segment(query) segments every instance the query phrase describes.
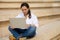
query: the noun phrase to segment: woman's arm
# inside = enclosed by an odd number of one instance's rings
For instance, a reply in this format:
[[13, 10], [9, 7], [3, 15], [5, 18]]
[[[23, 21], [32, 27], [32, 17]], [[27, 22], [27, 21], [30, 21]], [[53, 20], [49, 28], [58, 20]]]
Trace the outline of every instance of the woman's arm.
[[35, 16], [33, 19], [33, 24], [34, 26], [39, 27], [38, 18]]

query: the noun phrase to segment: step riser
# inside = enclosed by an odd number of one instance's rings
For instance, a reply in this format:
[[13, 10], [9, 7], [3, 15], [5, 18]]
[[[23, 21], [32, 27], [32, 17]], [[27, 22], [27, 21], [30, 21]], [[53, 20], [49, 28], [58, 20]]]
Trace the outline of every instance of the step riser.
[[[60, 8], [53, 8], [49, 9], [31, 9], [32, 12], [39, 17], [52, 15], [57, 15], [55, 14], [59, 15], [60, 13]], [[21, 12], [21, 10], [13, 9], [14, 10], [10, 9], [11, 10], [5, 9], [7, 10], [0, 10], [0, 16], [5, 16], [3, 15], [8, 16], [10, 15], [13, 16], [15, 15], [15, 16]]]
[[24, 2], [26, 1], [31, 2], [51, 2], [60, 1], [60, 0], [0, 0], [0, 1], [5, 2]]
[[[34, 8], [38, 7], [36, 8], [40, 7], [44, 7], [42, 8], [47, 7], [60, 7], [60, 3], [29, 3], [30, 7], [32, 8], [36, 7]], [[0, 3], [1, 7], [0, 5], [0, 8], [20, 8], [21, 3]]]

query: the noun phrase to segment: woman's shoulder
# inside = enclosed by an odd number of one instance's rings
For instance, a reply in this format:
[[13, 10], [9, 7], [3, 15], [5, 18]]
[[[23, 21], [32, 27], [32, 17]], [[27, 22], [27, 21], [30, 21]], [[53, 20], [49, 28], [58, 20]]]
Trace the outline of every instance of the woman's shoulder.
[[31, 11], [31, 16], [34, 17], [38, 17], [33, 13]]

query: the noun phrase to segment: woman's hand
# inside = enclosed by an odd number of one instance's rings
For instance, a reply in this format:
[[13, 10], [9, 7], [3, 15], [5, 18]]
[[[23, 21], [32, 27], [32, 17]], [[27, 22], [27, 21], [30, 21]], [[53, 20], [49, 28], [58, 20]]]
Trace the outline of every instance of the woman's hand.
[[31, 24], [26, 24], [26, 27], [29, 27], [30, 25]]
[[14, 26], [12, 25], [9, 26], [13, 29], [14, 29]]
[[32, 24], [28, 24], [26, 25], [27, 27], [32, 26], [36, 26]]

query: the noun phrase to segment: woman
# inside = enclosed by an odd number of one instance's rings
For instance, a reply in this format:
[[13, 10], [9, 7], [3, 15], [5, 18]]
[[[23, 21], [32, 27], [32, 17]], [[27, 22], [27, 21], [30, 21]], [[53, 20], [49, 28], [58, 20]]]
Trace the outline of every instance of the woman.
[[17, 16], [15, 17], [18, 18], [26, 18], [26, 24], [28, 25], [26, 29], [17, 28], [13, 28], [10, 26], [9, 25], [9, 30], [13, 35], [16, 39], [16, 40], [20, 40], [18, 39], [22, 37], [27, 37], [27, 38], [35, 36], [36, 32], [36, 28], [38, 27], [38, 20], [36, 16], [32, 13], [31, 13], [28, 3], [24, 2], [21, 4], [21, 8], [22, 12]]

